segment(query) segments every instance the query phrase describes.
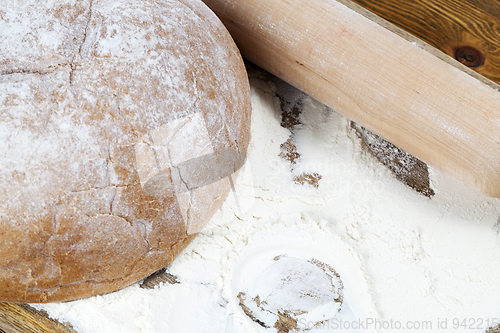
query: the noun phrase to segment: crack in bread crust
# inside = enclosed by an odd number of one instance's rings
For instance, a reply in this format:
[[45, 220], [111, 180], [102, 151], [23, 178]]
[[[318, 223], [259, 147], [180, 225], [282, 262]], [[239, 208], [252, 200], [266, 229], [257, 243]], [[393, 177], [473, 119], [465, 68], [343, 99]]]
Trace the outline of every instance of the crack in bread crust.
[[[181, 117], [195, 113], [202, 114], [214, 151], [235, 149], [244, 155], [248, 145], [251, 107], [248, 81], [242, 60], [232, 40], [220, 22], [201, 2], [173, 0], [162, 2], [134, 0], [51, 1], [41, 4], [27, 0], [28, 11], [1, 13], [0, 31], [17, 31], [11, 35], [0, 33], [0, 193], [4, 200], [0, 207], [0, 301], [41, 302], [64, 301], [110, 292], [140, 280], [170, 263], [197, 234], [188, 235], [179, 204], [174, 197], [153, 197], [144, 194], [138, 175], [135, 154], [136, 144], [152, 130]], [[217, 200], [196, 217], [208, 219], [230, 190], [227, 186], [211, 187]], [[18, 48], [6, 47], [15, 42]]]

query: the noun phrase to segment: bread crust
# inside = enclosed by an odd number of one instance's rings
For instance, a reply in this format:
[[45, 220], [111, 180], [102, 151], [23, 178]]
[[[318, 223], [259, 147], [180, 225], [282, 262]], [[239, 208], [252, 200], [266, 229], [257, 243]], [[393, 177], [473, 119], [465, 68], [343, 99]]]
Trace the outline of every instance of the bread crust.
[[[199, 0], [143, 1], [138, 0], [48, 1], [41, 4], [33, 0], [23, 2], [24, 8], [0, 9], [0, 187], [0, 301], [41, 302], [65, 301], [110, 292], [140, 280], [170, 263], [187, 245], [220, 205], [230, 189], [229, 172], [221, 166], [234, 162], [234, 171], [242, 165], [248, 145], [251, 107], [248, 81], [242, 60], [231, 38], [219, 20]], [[175, 185], [174, 172], [186, 165], [187, 174], [179, 171], [181, 178], [189, 174], [198, 179], [196, 186], [184, 180], [185, 190], [174, 186], [171, 193], [144, 192], [144, 185], [151, 179], [138, 173], [138, 145], [146, 142], [155, 153], [162, 144], [171, 160], [153, 167], [168, 172], [169, 182]], [[175, 147], [152, 140], [152, 132], [171, 137], [177, 136], [164, 129], [176, 127], [189, 142], [177, 139]], [[167, 124], [193, 124], [203, 126], [204, 136], [185, 126], [173, 127]], [[222, 171], [215, 177], [208, 162], [213, 160]], [[203, 183], [198, 180], [204, 173], [212, 176], [213, 180]]]

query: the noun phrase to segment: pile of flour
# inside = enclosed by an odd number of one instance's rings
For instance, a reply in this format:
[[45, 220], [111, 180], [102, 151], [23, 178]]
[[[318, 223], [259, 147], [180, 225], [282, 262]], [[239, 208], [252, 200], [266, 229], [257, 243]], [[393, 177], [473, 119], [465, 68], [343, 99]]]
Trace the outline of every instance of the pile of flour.
[[[160, 285], [153, 289], [143, 289], [137, 284], [117, 292], [74, 302], [33, 306], [48, 312], [52, 318], [68, 322], [79, 332], [179, 332], [188, 333], [277, 332], [278, 328], [257, 323], [243, 309], [238, 295], [267, 289], [265, 276], [259, 275], [267, 267], [280, 267], [268, 264], [280, 255], [305, 261], [314, 259], [334, 269], [340, 278], [343, 298], [341, 308], [319, 308], [318, 318], [323, 318], [322, 326], [312, 326], [310, 320], [296, 322], [296, 331], [309, 328], [311, 332], [374, 332], [449, 331], [484, 332], [500, 318], [500, 243], [497, 224], [500, 213], [500, 201], [479, 194], [431, 168], [431, 185], [436, 193], [431, 199], [419, 194], [397, 180], [390, 171], [364, 149], [348, 120], [307, 96], [302, 102], [301, 125], [296, 127], [294, 138], [300, 158], [292, 168], [290, 162], [280, 157], [280, 146], [290, 137], [290, 131], [280, 126], [280, 107], [274, 84], [251, 72], [253, 112], [252, 139], [247, 162], [235, 180], [234, 189], [209, 224], [167, 270], [181, 283]], [[321, 175], [316, 186], [294, 182], [294, 177], [303, 173]], [[341, 285], [334, 281], [334, 289]]]

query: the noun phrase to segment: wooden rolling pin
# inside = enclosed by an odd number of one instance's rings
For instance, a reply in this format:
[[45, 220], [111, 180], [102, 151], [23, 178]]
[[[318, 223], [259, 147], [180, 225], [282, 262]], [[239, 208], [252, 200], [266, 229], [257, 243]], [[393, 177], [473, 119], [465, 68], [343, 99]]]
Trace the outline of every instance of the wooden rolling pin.
[[423, 42], [347, 0], [203, 0], [221, 19], [232, 35], [245, 58], [293, 85], [420, 159], [490, 196], [500, 198], [500, 87]]

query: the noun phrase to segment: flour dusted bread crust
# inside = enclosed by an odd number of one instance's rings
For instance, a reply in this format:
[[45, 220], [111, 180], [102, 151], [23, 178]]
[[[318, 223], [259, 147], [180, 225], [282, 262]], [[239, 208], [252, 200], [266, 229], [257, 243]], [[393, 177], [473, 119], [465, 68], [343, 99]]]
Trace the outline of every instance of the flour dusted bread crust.
[[200, 1], [190, 0], [50, 0], [41, 2], [30, 0], [0, 8], [0, 206], [0, 301], [41, 302], [70, 300], [113, 291], [143, 278], [169, 263], [195, 236], [223, 201], [230, 189], [229, 176], [243, 164], [249, 139], [250, 103], [248, 82], [241, 58], [226, 30], [218, 20]]

